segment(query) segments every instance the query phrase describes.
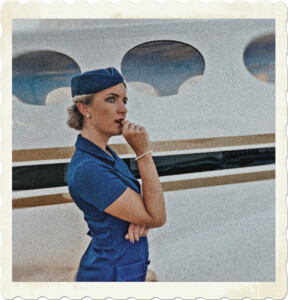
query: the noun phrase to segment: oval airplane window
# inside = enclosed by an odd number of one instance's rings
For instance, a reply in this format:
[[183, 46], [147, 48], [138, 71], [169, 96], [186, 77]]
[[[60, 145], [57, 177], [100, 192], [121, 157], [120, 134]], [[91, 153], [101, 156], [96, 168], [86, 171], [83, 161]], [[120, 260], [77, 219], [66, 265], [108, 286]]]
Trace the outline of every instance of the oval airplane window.
[[188, 79], [179, 87], [179, 91], [178, 92], [179, 94], [186, 91], [187, 90], [191, 88], [191, 86], [195, 85], [198, 81], [200, 81], [203, 75], [199, 75], [197, 76], [198, 75], [194, 76]]
[[71, 78], [74, 74], [81, 73], [80, 67], [78, 65], [73, 59], [68, 56], [58, 52], [48, 51], [39, 51], [35, 52], [30, 52], [19, 56], [13, 59], [13, 77], [12, 88], [13, 94], [22, 102], [35, 105], [51, 105], [65, 100], [72, 96], [67, 91], [70, 86], [70, 82]]
[[246, 67], [251, 74], [258, 79], [262, 81], [271, 83], [275, 83], [275, 35], [266, 35], [258, 38], [249, 43], [244, 52], [243, 58]]
[[129, 81], [129, 86], [135, 89], [141, 93], [146, 94], [150, 96], [159, 96], [159, 91], [158, 91], [151, 85], [147, 83], [143, 82], [137, 82], [131, 81], [130, 83]]
[[[131, 82], [131, 86], [141, 93], [149, 95], [153, 94], [161, 97], [174, 95], [191, 87], [198, 81], [199, 77], [204, 74], [205, 64], [203, 57], [199, 51], [190, 45], [174, 41], [154, 41], [139, 45], [127, 52], [122, 61], [121, 66], [122, 73], [129, 87]], [[184, 82], [186, 82], [185, 87], [179, 90], [179, 89]], [[149, 89], [146, 89], [144, 84], [149, 85]], [[142, 81], [143, 85], [139, 85]]]
[[69, 87], [64, 87], [56, 89], [55, 89], [49, 93], [47, 95], [45, 99], [45, 105], [51, 105], [64, 101], [70, 97], [71, 97], [71, 88]]

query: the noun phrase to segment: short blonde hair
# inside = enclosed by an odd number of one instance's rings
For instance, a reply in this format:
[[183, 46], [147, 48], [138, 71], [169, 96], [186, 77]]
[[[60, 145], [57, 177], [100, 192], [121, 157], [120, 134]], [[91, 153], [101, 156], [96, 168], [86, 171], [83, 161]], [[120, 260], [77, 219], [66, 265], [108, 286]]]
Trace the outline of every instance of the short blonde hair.
[[67, 109], [68, 113], [68, 118], [67, 122], [68, 126], [76, 130], [82, 130], [84, 117], [83, 116], [81, 112], [79, 110], [77, 106], [78, 102], [82, 102], [87, 105], [91, 104], [92, 103], [94, 94], [90, 94], [86, 95], [80, 95], [76, 96], [72, 99], [73, 103], [73, 105]]

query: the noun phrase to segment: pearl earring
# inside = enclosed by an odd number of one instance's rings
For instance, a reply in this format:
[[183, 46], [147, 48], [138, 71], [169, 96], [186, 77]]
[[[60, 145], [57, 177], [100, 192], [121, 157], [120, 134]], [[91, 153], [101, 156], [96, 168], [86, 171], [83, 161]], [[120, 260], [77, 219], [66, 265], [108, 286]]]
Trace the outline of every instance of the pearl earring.
[[86, 115], [88, 119], [90, 116], [89, 114]]

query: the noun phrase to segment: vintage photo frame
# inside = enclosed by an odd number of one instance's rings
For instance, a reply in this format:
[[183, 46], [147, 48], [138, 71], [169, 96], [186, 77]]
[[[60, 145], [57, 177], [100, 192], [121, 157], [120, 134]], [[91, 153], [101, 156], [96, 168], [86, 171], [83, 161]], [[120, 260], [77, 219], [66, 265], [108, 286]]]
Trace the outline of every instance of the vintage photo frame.
[[[43, 296], [49, 299], [57, 299], [65, 296], [71, 299], [80, 299], [86, 296], [97, 299], [104, 299], [108, 297], [115, 299], [126, 299], [130, 297], [138, 299], [151, 299], [155, 297], [162, 299], [173, 299], [178, 297], [184, 299], [192, 299], [200, 297], [207, 299], [218, 299], [224, 297], [232, 299], [238, 299], [246, 297], [254, 299], [262, 299], [267, 297], [278, 299], [285, 297], [287, 290], [287, 274], [286, 270], [287, 250], [286, 230], [287, 226], [287, 209], [286, 205], [287, 183], [286, 158], [287, 154], [287, 138], [286, 134], [287, 114], [286, 92], [287, 88], [287, 70], [285, 57], [287, 52], [287, 35], [285, 27], [287, 12], [287, 8], [283, 2], [272, 3], [266, 2], [247, 3], [243, 1], [232, 3], [219, 2], [203, 3], [192, 1], [181, 3], [174, 1], [168, 1], [161, 3], [146, 1], [135, 3], [128, 1], [120, 1], [116, 3], [101, 1], [91, 4], [81, 1], [70, 4], [62, 2], [54, 2], [47, 4], [40, 2], [30, 2], [23, 4], [16, 2], [7, 2], [3, 5], [1, 13], [2, 37], [1, 42], [2, 56], [2, 79], [1, 128], [2, 132], [1, 155], [2, 166], [1, 183], [1, 196], [2, 200], [1, 213], [2, 255], [2, 294], [5, 299], [12, 299], [19, 296], [25, 299], [35, 299]], [[276, 93], [275, 97], [276, 109], [276, 121], [275, 125], [276, 139], [276, 168], [275, 183], [276, 187], [275, 206], [276, 215], [275, 232], [275, 277], [275, 281], [271, 282], [147, 282], [143, 283], [73, 282], [13, 282], [12, 276], [12, 151], [12, 19], [94, 19], [108, 19], [252, 19], [275, 19], [276, 47]]]

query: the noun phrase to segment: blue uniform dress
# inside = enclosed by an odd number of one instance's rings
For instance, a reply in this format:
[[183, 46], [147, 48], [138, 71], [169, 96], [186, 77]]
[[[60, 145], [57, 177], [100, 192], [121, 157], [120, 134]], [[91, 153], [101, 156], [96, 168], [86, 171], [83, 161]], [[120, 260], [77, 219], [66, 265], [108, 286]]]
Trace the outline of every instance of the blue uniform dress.
[[75, 203], [84, 212], [84, 218], [87, 222], [92, 239], [81, 260], [77, 276], [77, 281], [145, 281], [148, 259], [148, 244], [147, 237], [141, 237], [139, 242], [132, 243], [124, 238], [128, 231], [129, 223], [104, 212], [105, 209], [124, 193], [128, 186], [140, 195], [140, 187], [139, 183], [130, 171], [125, 163], [107, 145], [106, 149], [112, 154], [113, 158], [100, 148], [90, 141], [84, 138], [79, 134], [75, 145], [76, 149], [69, 165], [68, 174], [68, 185], [71, 196]]

